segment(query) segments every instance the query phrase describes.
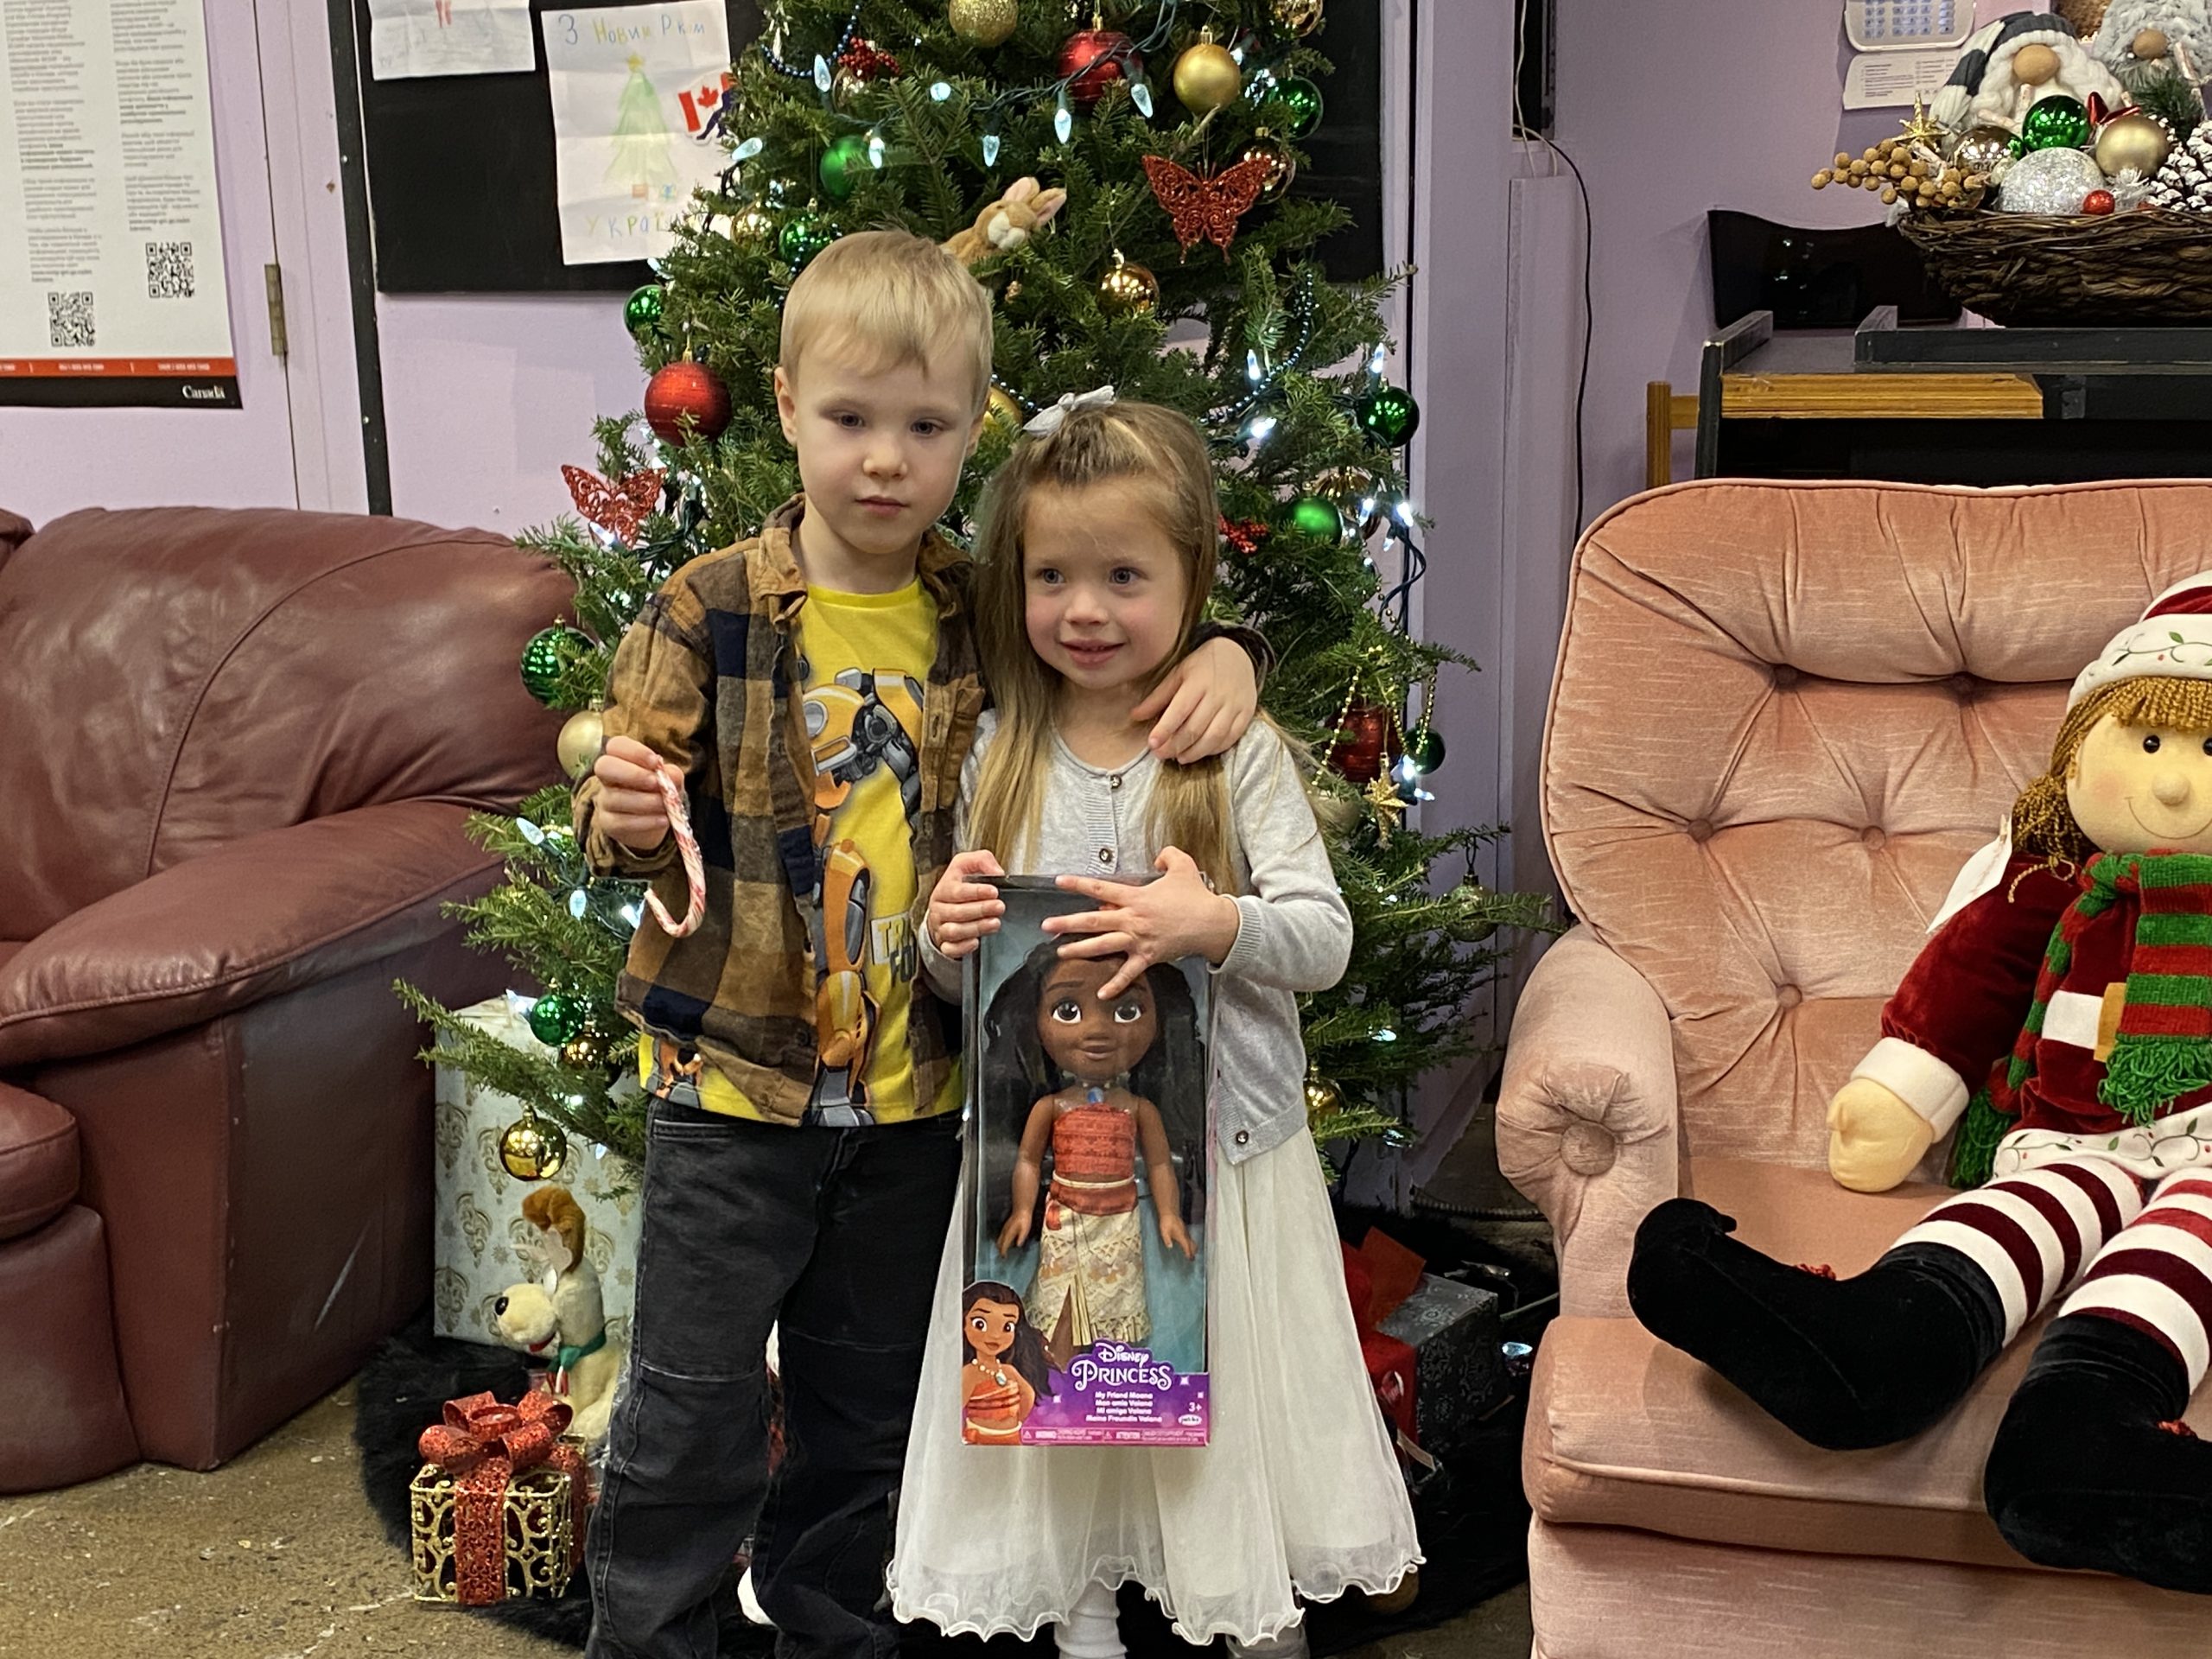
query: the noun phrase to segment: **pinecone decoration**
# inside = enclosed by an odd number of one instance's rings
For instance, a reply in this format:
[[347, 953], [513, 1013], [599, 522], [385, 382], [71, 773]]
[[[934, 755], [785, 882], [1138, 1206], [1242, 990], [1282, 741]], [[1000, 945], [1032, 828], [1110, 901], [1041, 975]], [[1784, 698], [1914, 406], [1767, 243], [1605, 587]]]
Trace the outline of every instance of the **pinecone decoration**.
[[2174, 149], [2153, 181], [2147, 206], [2165, 211], [2197, 213], [2212, 213], [2212, 130], [2201, 126], [2184, 144]]

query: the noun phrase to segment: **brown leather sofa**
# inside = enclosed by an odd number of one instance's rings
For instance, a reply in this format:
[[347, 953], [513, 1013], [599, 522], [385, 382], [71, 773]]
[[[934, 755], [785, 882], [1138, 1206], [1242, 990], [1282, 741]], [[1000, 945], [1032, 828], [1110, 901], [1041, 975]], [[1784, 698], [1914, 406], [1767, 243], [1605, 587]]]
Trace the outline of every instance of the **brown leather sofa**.
[[140, 1458], [211, 1468], [339, 1382], [427, 1295], [431, 1264], [430, 1075], [416, 1058], [423, 1034], [390, 990], [402, 976], [454, 1003], [489, 995], [508, 977], [503, 961], [467, 950], [441, 906], [487, 889], [497, 862], [463, 836], [471, 809], [507, 805], [553, 778], [556, 717], [528, 698], [516, 671], [522, 644], [563, 609], [569, 583], [503, 537], [385, 519], [285, 512], [186, 510], [75, 512], [41, 530], [0, 512], [0, 1492], [86, 1480]]

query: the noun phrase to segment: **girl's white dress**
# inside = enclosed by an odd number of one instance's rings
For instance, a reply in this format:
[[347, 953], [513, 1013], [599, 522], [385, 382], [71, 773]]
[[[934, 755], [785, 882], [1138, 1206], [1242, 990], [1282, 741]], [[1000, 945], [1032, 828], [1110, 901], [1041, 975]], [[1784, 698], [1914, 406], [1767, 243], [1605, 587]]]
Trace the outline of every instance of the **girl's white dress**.
[[[1244, 917], [1239, 942], [1216, 982], [1216, 1154], [1207, 1212], [1211, 1444], [1190, 1448], [967, 1446], [961, 1437], [959, 1298], [966, 1278], [966, 1215], [957, 1213], [947, 1241], [901, 1490], [891, 1583], [897, 1617], [934, 1621], [949, 1633], [1031, 1635], [1063, 1620], [1087, 1583], [1139, 1581], [1189, 1641], [1269, 1639], [1297, 1621], [1298, 1603], [1392, 1588], [1420, 1558], [1405, 1488], [1361, 1358], [1319, 1158], [1304, 1124], [1301, 1058], [1290, 982], [1318, 953], [1342, 968], [1343, 907], [1288, 753], [1273, 732], [1256, 726], [1230, 754], [1230, 778]], [[1085, 766], [1063, 749], [1055, 759], [1036, 869], [1077, 869], [1109, 844], [1122, 870], [1151, 868], [1145, 809], [1155, 763], [1148, 754], [1115, 774]], [[1262, 1084], [1258, 1101], [1237, 1077]]]

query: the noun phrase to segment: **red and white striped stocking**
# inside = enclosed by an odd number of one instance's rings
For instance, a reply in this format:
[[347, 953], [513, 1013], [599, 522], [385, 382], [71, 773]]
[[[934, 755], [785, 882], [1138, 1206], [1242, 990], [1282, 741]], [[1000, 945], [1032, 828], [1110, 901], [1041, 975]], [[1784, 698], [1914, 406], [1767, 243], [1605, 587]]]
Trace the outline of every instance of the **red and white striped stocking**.
[[2127, 1325], [2161, 1343], [2185, 1369], [2191, 1392], [2204, 1380], [2212, 1353], [2212, 1173], [2186, 1169], [2167, 1175], [2155, 1188], [2146, 1207], [2094, 1257], [2086, 1278], [2063, 1308], [2062, 1314], [2091, 1313]]
[[[1914, 1245], [1939, 1245], [1964, 1255], [1991, 1281], [2005, 1313], [2004, 1344], [2012, 1342], [2028, 1321], [2066, 1289], [2088, 1263], [2142, 1212], [2144, 1185], [2122, 1167], [2100, 1159], [2065, 1159], [1994, 1182], [1938, 1206], [1899, 1239], [1893, 1251]], [[2212, 1229], [2212, 1203], [2198, 1224]]]

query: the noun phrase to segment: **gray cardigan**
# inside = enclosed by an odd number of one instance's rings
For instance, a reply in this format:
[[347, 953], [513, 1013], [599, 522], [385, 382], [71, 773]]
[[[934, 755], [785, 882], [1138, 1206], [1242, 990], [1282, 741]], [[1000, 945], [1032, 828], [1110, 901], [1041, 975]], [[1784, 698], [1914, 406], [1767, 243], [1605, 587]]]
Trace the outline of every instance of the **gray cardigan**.
[[[1351, 920], [1290, 752], [1272, 728], [1255, 724], [1232, 749], [1227, 760], [1239, 928], [1234, 944], [1214, 976], [1213, 1054], [1215, 1131], [1220, 1156], [1236, 1163], [1283, 1143], [1305, 1124], [1305, 1057], [1294, 994], [1332, 987], [1344, 972], [1351, 941]], [[1150, 872], [1160, 849], [1150, 836], [1147, 813], [1160, 763], [1147, 750], [1117, 772], [1087, 765], [1056, 741], [1046, 792], [1038, 855], [1017, 868], [999, 849], [1001, 862], [1018, 874], [1137, 874]], [[963, 768], [955, 842], [968, 848], [967, 814], [985, 752], [998, 729], [995, 714], [984, 714]], [[960, 966], [939, 954], [924, 930], [923, 960], [931, 985], [949, 1000], [959, 996]]]

